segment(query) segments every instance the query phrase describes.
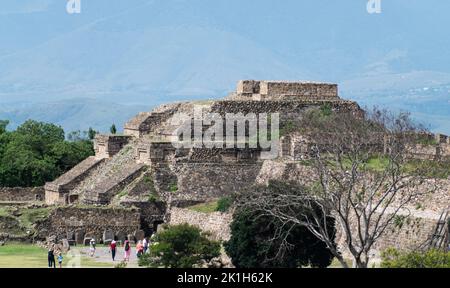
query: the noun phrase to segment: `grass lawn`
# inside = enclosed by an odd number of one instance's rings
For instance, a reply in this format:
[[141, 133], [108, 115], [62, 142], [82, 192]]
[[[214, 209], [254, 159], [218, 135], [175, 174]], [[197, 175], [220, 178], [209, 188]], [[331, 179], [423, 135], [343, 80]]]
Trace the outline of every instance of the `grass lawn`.
[[0, 207], [0, 216], [8, 216], [9, 214], [9, 212], [7, 208], [5, 207]]
[[0, 246], [0, 268], [29, 268], [46, 267], [47, 263], [47, 252], [43, 249], [36, 246], [23, 244], [9, 244], [11, 245]]
[[[48, 264], [47, 259], [47, 251], [44, 249], [34, 245], [28, 244], [22, 244], [12, 243], [0, 247], [0, 268], [46, 268]], [[95, 261], [83, 255], [80, 260], [80, 265], [82, 268], [113, 267], [113, 264], [109, 263], [104, 263]], [[67, 255], [63, 255], [64, 259], [63, 266], [64, 267], [74, 258], [68, 253]]]
[[[334, 258], [332, 263], [331, 264], [328, 268], [343, 268], [340, 262], [335, 258]], [[345, 261], [349, 267], [352, 267], [352, 261], [350, 259], [346, 259]]]
[[197, 212], [206, 213], [212, 213], [217, 211], [217, 209], [218, 201], [212, 201], [214, 202], [203, 203], [188, 207], [189, 210], [192, 210]]

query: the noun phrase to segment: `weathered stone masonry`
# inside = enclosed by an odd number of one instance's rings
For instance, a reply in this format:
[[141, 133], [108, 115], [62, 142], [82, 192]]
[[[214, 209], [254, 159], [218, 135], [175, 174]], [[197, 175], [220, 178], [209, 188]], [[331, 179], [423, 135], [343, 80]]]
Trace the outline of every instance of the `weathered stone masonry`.
[[74, 241], [78, 244], [83, 244], [84, 238], [94, 238], [101, 243], [104, 231], [112, 231], [114, 235], [119, 238], [123, 238], [128, 235], [133, 235], [136, 231], [140, 230], [140, 213], [135, 209], [129, 209], [119, 208], [113, 209], [109, 208], [79, 207], [59, 207], [54, 209], [46, 220], [38, 223], [36, 229], [39, 233], [37, 237], [40, 239], [44, 239], [49, 236], [55, 236], [59, 239], [66, 239]]
[[194, 211], [187, 209], [177, 208], [173, 207], [170, 212], [170, 220], [169, 224], [174, 225], [186, 223], [200, 228], [204, 231], [211, 233], [211, 238], [215, 240], [227, 241], [231, 238], [230, 226], [232, 219], [232, 215], [228, 213], [215, 212], [213, 213], [203, 213]]
[[12, 188], [6, 187], [0, 187], [0, 202], [22, 202], [39, 201], [43, 201], [45, 197], [44, 187], [21, 188], [21, 187]]
[[[227, 215], [195, 213], [189, 210], [177, 208], [186, 204], [208, 201], [232, 194], [255, 184], [267, 184], [269, 179], [281, 179], [306, 183], [312, 172], [298, 161], [307, 157], [310, 147], [304, 135], [289, 134], [282, 137], [277, 161], [260, 160], [261, 150], [237, 149], [175, 148], [171, 141], [177, 138], [177, 127], [172, 121], [177, 113], [187, 114], [194, 121], [193, 108], [200, 105], [205, 113], [219, 113], [223, 118], [226, 113], [244, 114], [253, 113], [280, 113], [280, 128], [299, 121], [306, 111], [327, 105], [334, 111], [344, 111], [362, 115], [362, 111], [356, 102], [340, 99], [337, 85], [323, 83], [243, 80], [239, 82], [236, 91], [223, 100], [177, 103], [163, 105], [150, 112], [140, 113], [125, 124], [124, 135], [98, 135], [95, 139], [95, 156], [87, 159], [70, 171], [45, 187], [46, 203], [50, 205], [82, 204], [99, 205], [106, 207], [137, 207], [136, 212], [118, 210], [116, 214], [109, 214], [100, 209], [89, 211], [59, 210], [51, 218], [47, 233], [54, 231], [61, 237], [72, 237], [72, 231], [86, 229], [85, 233], [99, 234], [105, 231], [95, 224], [104, 225], [109, 229], [123, 230], [122, 234], [133, 233], [132, 229], [143, 229], [148, 233], [160, 223], [169, 219], [173, 223], [187, 222], [213, 232], [221, 239], [228, 239], [228, 227], [230, 220]], [[436, 134], [436, 144], [411, 151], [413, 156], [434, 159], [450, 156], [450, 137]], [[443, 207], [434, 204], [441, 200], [448, 205], [448, 191], [441, 196], [425, 200], [424, 209], [436, 214]], [[414, 235], [421, 239], [429, 233], [434, 217], [425, 219]], [[408, 237], [392, 232], [380, 241], [381, 245], [397, 245], [395, 240]], [[109, 228], [106, 218], [110, 217], [117, 218], [124, 217]], [[150, 203], [150, 199], [164, 200], [156, 206]], [[61, 216], [64, 220], [53, 219]], [[52, 224], [57, 228], [51, 230]]]

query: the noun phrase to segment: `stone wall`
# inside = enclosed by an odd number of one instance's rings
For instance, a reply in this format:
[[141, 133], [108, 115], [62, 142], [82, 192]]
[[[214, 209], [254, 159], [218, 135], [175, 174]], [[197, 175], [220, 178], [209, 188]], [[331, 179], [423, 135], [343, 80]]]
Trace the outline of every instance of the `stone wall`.
[[[378, 258], [379, 252], [390, 247], [409, 250], [416, 248], [428, 240], [436, 226], [440, 216], [443, 211], [450, 208], [450, 179], [431, 179], [426, 181], [416, 188], [419, 191], [424, 194], [416, 196], [408, 206], [406, 211], [399, 216], [408, 216], [404, 220], [401, 226], [393, 224], [379, 241], [372, 252]], [[316, 176], [311, 167], [305, 166], [299, 161], [287, 161], [274, 160], [270, 161], [265, 161], [256, 179], [256, 183], [262, 185], [267, 185], [270, 180], [293, 181], [305, 185], [309, 185], [315, 181]], [[344, 240], [338, 225], [338, 233], [337, 242], [343, 247]], [[396, 206], [394, 201], [392, 207]], [[349, 253], [343, 250], [344, 253]]]
[[134, 137], [139, 138], [145, 135], [153, 132], [157, 132], [158, 128], [172, 116], [177, 111], [178, 105], [171, 106], [167, 105], [165, 106], [160, 106], [157, 111], [156, 109], [152, 112], [142, 112], [140, 113], [125, 124], [124, 131], [125, 135]]
[[167, 208], [165, 203], [160, 201], [149, 202], [149, 201], [144, 202], [140, 201], [128, 201], [126, 202], [121, 202], [122, 206], [130, 208], [133, 207], [139, 209], [140, 215], [140, 229], [144, 231], [148, 235], [149, 235], [157, 230], [159, 224], [163, 223], [166, 219], [166, 208]]
[[415, 197], [412, 201], [409, 207], [412, 211], [420, 212], [421, 211], [431, 211], [437, 213], [442, 213], [443, 210], [450, 209], [450, 179], [429, 179], [417, 187], [416, 190], [421, 194]]
[[236, 93], [237, 93], [236, 97], [241, 99], [264, 100], [281, 100], [286, 101], [297, 100], [301, 98], [310, 99], [317, 99], [338, 98], [338, 88], [336, 84], [321, 83], [303, 82], [270, 81], [243, 80], [238, 82]]
[[26, 188], [18, 187], [14, 188], [4, 187], [0, 187], [0, 202], [18, 202], [39, 201], [43, 201], [45, 198], [45, 192], [43, 187], [34, 187]]
[[253, 185], [261, 166], [261, 163], [249, 164], [243, 164], [189, 163], [184, 164], [178, 164], [173, 167], [173, 171], [176, 176], [176, 181], [177, 190], [174, 194], [174, 198], [180, 201], [187, 201], [191, 200], [202, 201], [206, 201], [218, 198], [235, 193]]
[[422, 139], [426, 141], [433, 141], [435, 144], [420, 144], [410, 145], [408, 148], [409, 156], [415, 158], [419, 159], [432, 160], [440, 160], [450, 157], [450, 137], [442, 134], [433, 134], [429, 133], [422, 135]]
[[215, 212], [213, 213], [204, 213], [193, 211], [188, 209], [176, 208], [175, 207], [170, 210], [170, 220], [169, 224], [172, 225], [187, 223], [191, 225], [199, 227], [202, 230], [211, 233], [211, 238], [215, 240], [227, 241], [231, 238], [230, 226], [232, 219], [232, 215], [228, 213]]
[[389, 227], [385, 233], [377, 242], [374, 247], [374, 250], [381, 251], [389, 247], [391, 247], [403, 250], [412, 250], [417, 249], [427, 244], [435, 229], [438, 221], [439, 214], [433, 214], [428, 217], [424, 217], [425, 215], [416, 214], [412, 213], [418, 217], [411, 216], [403, 219], [399, 218], [398, 223], [394, 223]]
[[175, 149], [171, 142], [146, 142], [144, 141], [138, 145], [135, 150], [135, 157], [137, 162], [149, 165], [153, 162], [154, 163], [168, 161], [171, 156], [175, 153]]
[[425, 160], [440, 161], [450, 157], [450, 144], [444, 143], [439, 144], [429, 144], [425, 145], [423, 144], [419, 144], [409, 145], [407, 148], [408, 157], [416, 159]]
[[294, 120], [297, 118], [302, 116], [308, 109], [320, 107], [325, 104], [329, 103], [334, 111], [348, 111], [361, 112], [361, 110], [357, 103], [352, 101], [343, 100], [339, 99], [325, 100], [306, 100], [308, 99], [293, 101], [255, 101], [247, 100], [237, 101], [227, 100], [214, 102], [211, 107], [211, 112], [223, 115], [227, 113], [242, 113], [245, 115], [251, 113], [280, 113], [280, 120], [286, 119], [289, 120]]
[[125, 235], [133, 234], [140, 229], [140, 214], [136, 209], [110, 208], [80, 207], [59, 207], [54, 209], [46, 220], [38, 222], [36, 229], [38, 232], [37, 239], [44, 239], [50, 236], [55, 236], [59, 239], [67, 239], [76, 241], [79, 245], [83, 243], [84, 238], [94, 237], [100, 243], [105, 231], [110, 231], [120, 239]]
[[300, 82], [292, 82], [270, 81], [262, 81], [260, 85], [260, 94], [266, 96], [271, 99], [278, 97], [282, 99], [287, 96], [298, 96], [318, 98], [338, 97], [338, 92], [336, 84]]
[[263, 164], [256, 179], [256, 184], [261, 185], [267, 185], [270, 180], [277, 180], [289, 182], [296, 182], [303, 185], [309, 185], [313, 183], [316, 179], [314, 172], [311, 167], [306, 166], [301, 163], [297, 161], [266, 160]]
[[[423, 212], [400, 213], [389, 227], [388, 226], [383, 235], [376, 241], [370, 252], [372, 259], [371, 261], [378, 262], [380, 259], [381, 252], [389, 248], [394, 248], [405, 251], [409, 251], [426, 248], [430, 239], [436, 227], [440, 214], [427, 211], [421, 211]], [[351, 258], [351, 254], [346, 248], [344, 236], [338, 225], [336, 242], [340, 248], [341, 253], [343, 253], [344, 257]], [[355, 223], [351, 223], [352, 225], [353, 233], [356, 233]]]
[[100, 159], [105, 158], [109, 158], [113, 156], [119, 152], [124, 146], [128, 144], [131, 139], [131, 136], [111, 135], [105, 135], [99, 134], [95, 136], [94, 144], [95, 156]]

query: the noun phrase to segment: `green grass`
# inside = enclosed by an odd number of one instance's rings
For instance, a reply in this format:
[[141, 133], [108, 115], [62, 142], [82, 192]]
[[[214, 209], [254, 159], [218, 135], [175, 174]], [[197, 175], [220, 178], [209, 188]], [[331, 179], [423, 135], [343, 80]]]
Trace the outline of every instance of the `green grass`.
[[178, 187], [176, 183], [172, 184], [171, 184], [169, 188], [169, 191], [173, 193], [176, 193], [178, 191]]
[[[47, 250], [31, 244], [24, 244], [12, 243], [0, 247], [0, 268], [47, 268], [48, 263], [47, 260]], [[102, 268], [113, 267], [113, 263], [106, 263], [98, 262], [86, 256], [82, 255], [81, 257], [80, 266], [83, 268], [95, 268], [97, 267]], [[65, 255], [64, 256], [63, 267], [69, 263], [73, 258], [70, 253]]]
[[154, 203], [160, 201], [160, 197], [156, 194], [149, 194], [148, 197], [148, 201]]
[[128, 191], [126, 190], [124, 190], [120, 192], [120, 193], [116, 196], [120, 199], [128, 195]]
[[36, 208], [32, 209], [26, 208], [21, 208], [16, 212], [18, 216], [13, 215], [11, 207], [0, 207], [0, 217], [9, 217], [15, 219], [20, 223], [20, 227], [16, 228], [25, 229], [30, 229], [35, 221], [42, 220], [48, 217], [51, 211], [51, 208]]
[[436, 139], [425, 136], [421, 136], [423, 137], [418, 137], [415, 141], [416, 144], [428, 146], [438, 145], [439, 144], [437, 140]]
[[[343, 268], [341, 263], [336, 259], [338, 258], [334, 258], [332, 262], [328, 268]], [[349, 267], [352, 267], [352, 260], [349, 259], [345, 259], [345, 261]]]
[[[445, 179], [450, 177], [450, 159], [445, 159], [440, 161], [426, 160], [412, 159], [402, 164], [402, 169], [405, 173], [413, 175], [418, 174], [431, 178], [438, 178]], [[364, 163], [364, 167], [360, 166], [361, 169], [364, 168], [364, 171], [371, 172], [376, 172], [380, 173], [386, 171], [386, 169], [389, 169], [390, 161], [387, 157], [379, 156], [373, 156]], [[352, 162], [350, 159], [343, 159], [342, 163], [344, 168], [349, 169], [351, 168]], [[331, 159], [330, 160], [330, 166], [337, 167], [338, 164]], [[308, 166], [312, 165], [312, 161], [305, 163], [300, 162], [303, 166]]]
[[300, 165], [304, 166], [309, 167], [313, 166], [314, 162], [313, 160], [297, 160], [296, 163], [297, 161]]
[[215, 201], [211, 202], [203, 203], [188, 207], [190, 210], [203, 213], [212, 213], [217, 211], [218, 201]]
[[6, 217], [4, 216], [10, 216], [10, 212], [8, 208], [6, 207], [0, 207], [0, 217], [2, 216]]
[[36, 222], [37, 220], [41, 220], [45, 219], [50, 215], [51, 209], [49, 208], [38, 208], [36, 209], [24, 209], [20, 210], [21, 214], [19, 217], [20, 222], [22, 226], [27, 228], [31, 228], [32, 224]]
[[384, 157], [373, 157], [367, 161], [366, 168], [370, 171], [380, 172], [385, 171], [385, 170], [389, 165], [389, 159], [388, 159]]
[[412, 160], [408, 162], [405, 166], [405, 170], [409, 173], [416, 174], [414, 173], [419, 173], [431, 178], [438, 178], [445, 179], [450, 176], [450, 159], [446, 159], [442, 161], [422, 160]]
[[0, 268], [30, 268], [47, 267], [47, 254], [46, 250], [36, 246], [23, 244], [8, 244], [0, 247]]

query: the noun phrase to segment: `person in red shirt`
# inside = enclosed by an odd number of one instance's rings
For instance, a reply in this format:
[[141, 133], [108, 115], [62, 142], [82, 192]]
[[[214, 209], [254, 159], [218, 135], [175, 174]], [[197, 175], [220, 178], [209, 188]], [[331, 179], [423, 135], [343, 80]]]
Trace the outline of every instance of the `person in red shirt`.
[[138, 258], [143, 254], [144, 248], [144, 247], [141, 240], [139, 240], [137, 245], [136, 246], [136, 254]]
[[113, 240], [110, 244], [110, 249], [112, 257], [112, 260], [115, 261], [116, 249], [116, 241]]

